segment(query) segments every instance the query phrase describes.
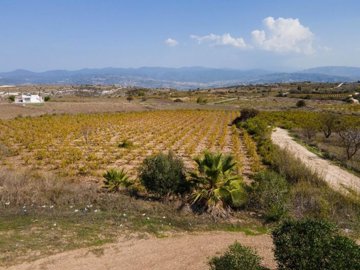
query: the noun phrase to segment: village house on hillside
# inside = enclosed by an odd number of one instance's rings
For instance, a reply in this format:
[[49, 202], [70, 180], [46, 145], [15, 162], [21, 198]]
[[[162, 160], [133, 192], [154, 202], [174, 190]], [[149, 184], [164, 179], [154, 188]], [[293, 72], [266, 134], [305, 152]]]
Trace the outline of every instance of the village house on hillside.
[[22, 94], [20, 95], [15, 97], [15, 103], [18, 104], [24, 104], [39, 103], [43, 103], [44, 101], [44, 100], [41, 96], [37, 95], [29, 94]]

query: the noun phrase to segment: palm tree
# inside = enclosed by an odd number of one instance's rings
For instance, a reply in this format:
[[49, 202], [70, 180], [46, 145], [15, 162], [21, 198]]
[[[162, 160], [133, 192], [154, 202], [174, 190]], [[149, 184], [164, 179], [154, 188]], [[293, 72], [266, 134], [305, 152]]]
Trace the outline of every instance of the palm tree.
[[236, 163], [231, 155], [224, 155], [220, 153], [215, 153], [205, 152], [203, 156], [194, 159], [198, 166], [198, 172], [191, 174], [194, 186], [195, 186], [192, 196], [192, 203], [201, 207], [212, 214], [219, 215], [226, 215], [230, 207], [238, 207], [242, 205], [246, 202], [247, 198], [241, 178], [235, 174]]
[[104, 186], [108, 191], [113, 192], [119, 191], [121, 187], [125, 187], [126, 188], [130, 187], [133, 183], [132, 182], [129, 178], [123, 168], [120, 171], [113, 169], [111, 169], [108, 171], [103, 175], [104, 179]]

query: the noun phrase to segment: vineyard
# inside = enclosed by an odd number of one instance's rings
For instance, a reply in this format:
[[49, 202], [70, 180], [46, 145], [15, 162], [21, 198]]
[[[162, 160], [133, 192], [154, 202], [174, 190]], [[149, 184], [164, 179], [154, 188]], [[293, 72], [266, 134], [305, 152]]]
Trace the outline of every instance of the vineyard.
[[52, 171], [63, 176], [86, 176], [95, 178], [101, 176], [104, 170], [111, 168], [123, 168], [131, 175], [136, 176], [138, 167], [145, 157], [160, 152], [173, 151], [184, 160], [186, 167], [194, 168], [193, 158], [205, 150], [217, 151], [225, 153], [232, 153], [237, 161], [239, 173], [244, 170], [244, 160], [247, 156], [254, 157], [247, 161], [247, 166], [254, 169], [258, 168], [258, 160], [251, 138], [245, 134], [244, 144], [239, 134], [239, 130], [230, 124], [239, 113], [232, 111], [154, 111], [145, 112], [69, 115], [47, 115], [36, 118], [20, 118], [0, 122], [0, 155], [2, 164], [10, 168], [28, 168], [33, 170]]

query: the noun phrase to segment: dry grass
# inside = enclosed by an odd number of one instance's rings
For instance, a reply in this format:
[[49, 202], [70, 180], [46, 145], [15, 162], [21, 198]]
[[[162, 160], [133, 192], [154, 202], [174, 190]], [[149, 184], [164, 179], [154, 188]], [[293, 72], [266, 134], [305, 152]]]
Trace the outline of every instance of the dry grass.
[[16, 173], [8, 171], [2, 171], [0, 174], [0, 205], [11, 207], [23, 207], [25, 211], [26, 207], [40, 207], [45, 206], [44, 208], [56, 205], [59, 207], [73, 205], [85, 205], [93, 203], [98, 199], [98, 185], [91, 183], [79, 182], [75, 182], [60, 178], [53, 175], [33, 173], [30, 171], [25, 171], [21, 173]]

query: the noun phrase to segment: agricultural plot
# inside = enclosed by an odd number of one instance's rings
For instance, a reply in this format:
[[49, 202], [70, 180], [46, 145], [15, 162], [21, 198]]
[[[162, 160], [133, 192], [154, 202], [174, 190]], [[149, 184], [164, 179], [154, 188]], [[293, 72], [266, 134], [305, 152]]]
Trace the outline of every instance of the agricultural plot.
[[247, 167], [256, 167], [257, 165], [252, 166], [246, 157], [252, 154], [246, 150], [249, 143], [243, 144], [238, 130], [233, 126], [229, 125], [238, 114], [234, 111], [153, 111], [148, 112], [116, 113], [118, 114], [62, 115], [53, 116], [47, 115], [36, 118], [19, 118], [0, 122], [0, 153], [2, 165], [12, 168], [26, 168], [43, 171], [52, 171], [63, 176], [97, 178], [108, 168], [124, 168], [131, 176], [136, 176], [138, 167], [145, 157], [159, 152], [172, 150], [183, 159], [187, 168], [194, 168], [193, 158], [205, 150], [218, 151], [225, 153], [232, 153], [237, 160], [239, 173], [243, 171], [245, 162]]

